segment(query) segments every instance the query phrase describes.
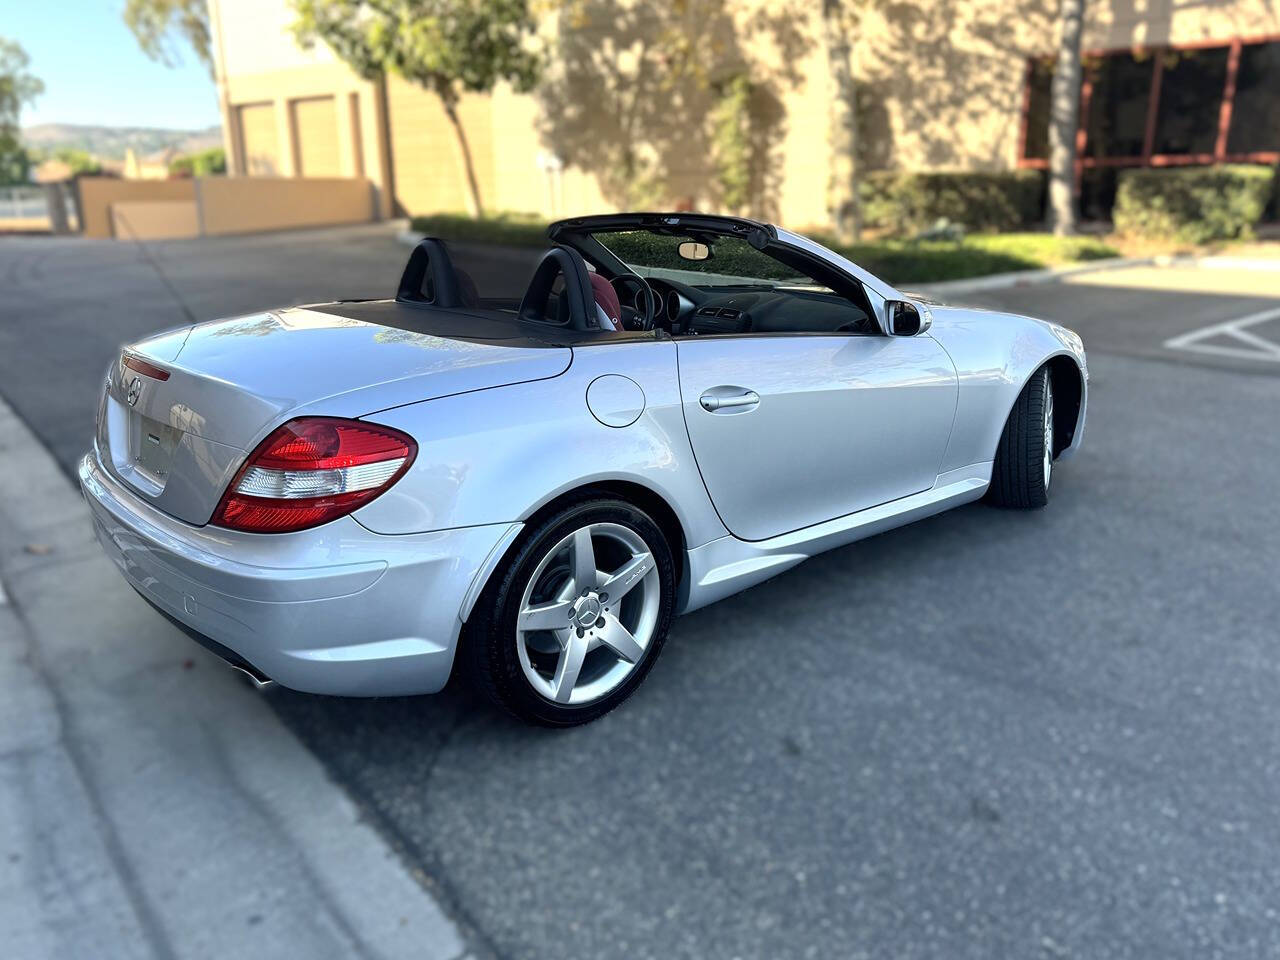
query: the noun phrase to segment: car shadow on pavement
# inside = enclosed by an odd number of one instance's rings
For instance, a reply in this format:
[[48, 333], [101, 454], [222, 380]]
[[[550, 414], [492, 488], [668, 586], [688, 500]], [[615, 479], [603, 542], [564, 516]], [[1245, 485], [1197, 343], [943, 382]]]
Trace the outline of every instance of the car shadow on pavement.
[[[639, 715], [664, 735], [675, 732], [711, 691], [749, 713], [753, 696], [795, 697], [806, 688], [802, 677], [815, 657], [825, 656], [840, 662], [866, 654], [905, 657], [964, 673], [1000, 674], [1026, 659], [1014, 649], [966, 650], [955, 635], [978, 635], [963, 618], [947, 628], [957, 594], [945, 584], [947, 567], [961, 563], [974, 542], [1037, 536], [1045, 515], [1000, 511], [978, 503], [818, 556], [750, 590], [675, 620], [669, 641], [647, 681], [609, 719], [577, 729], [580, 749], [602, 749], [598, 730]], [[363, 798], [362, 782], [377, 784], [377, 805], [385, 807], [382, 786], [391, 781], [417, 786], [417, 803], [425, 803], [437, 762], [459, 739], [484, 743], [486, 752], [504, 758], [576, 731], [551, 731], [521, 723], [495, 708], [457, 667], [446, 688], [436, 695], [392, 698], [346, 698], [302, 694], [276, 686], [265, 692], [280, 717], [321, 757], [334, 776]], [[784, 641], [793, 644], [798, 666], [794, 669], [767, 664], [773, 647]], [[394, 807], [380, 811], [394, 823], [403, 811]]]
[[[606, 849], [588, 854], [598, 874], [627, 885], [688, 853], [695, 863], [717, 863], [730, 853], [679, 824], [691, 807], [732, 804], [798, 783], [796, 775], [818, 780], [781, 801], [770, 813], [750, 802], [743, 821], [760, 829], [775, 816], [791, 825], [807, 823], [815, 793], [836, 799], [859, 779], [896, 786], [897, 743], [913, 741], [928, 752], [918, 727], [935, 707], [919, 703], [920, 678], [941, 671], [952, 684], [1010, 686], [1037, 669], [1037, 655], [1024, 650], [1020, 631], [998, 638], [967, 615], [948, 625], [952, 602], [974, 603], [963, 587], [946, 587], [947, 570], [961, 565], [974, 545], [1029, 540], [1043, 533], [1048, 514], [1011, 513], [976, 504], [820, 556], [753, 589], [676, 620], [668, 643], [646, 682], [617, 711], [585, 727], [559, 732], [528, 726], [501, 713], [457, 675], [435, 696], [364, 699], [311, 696], [277, 688], [266, 692], [274, 708], [355, 800], [368, 818], [416, 868], [453, 918], [472, 933], [480, 929], [506, 952], [525, 946], [491, 905], [516, 889], [533, 890], [582, 855], [568, 839], [580, 832], [616, 831]], [[863, 800], [865, 817], [856, 830], [891, 829], [902, 805]], [[839, 847], [861, 844], [838, 836], [841, 813], [820, 816]], [[653, 816], [618, 828], [617, 810], [647, 809]], [[674, 867], [674, 885], [688, 890], [700, 868]], [[965, 807], [985, 810], [978, 790], [965, 787]], [[714, 903], [727, 894], [717, 876], [705, 879]], [[541, 850], [544, 842], [571, 844], [552, 856]], [[648, 843], [656, 853], [636, 858], [634, 851]], [[583, 797], [589, 808], [576, 809], [569, 796]], [[891, 733], [868, 740], [878, 723]]]

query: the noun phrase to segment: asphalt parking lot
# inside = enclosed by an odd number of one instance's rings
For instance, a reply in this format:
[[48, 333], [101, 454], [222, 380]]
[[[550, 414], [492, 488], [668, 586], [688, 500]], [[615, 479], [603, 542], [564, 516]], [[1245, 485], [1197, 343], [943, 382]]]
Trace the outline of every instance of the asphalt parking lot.
[[[1085, 448], [1055, 473], [1052, 505], [1043, 512], [1015, 514], [975, 504], [819, 557], [764, 585], [677, 621], [661, 660], [634, 699], [595, 725], [557, 734], [503, 720], [461, 687], [431, 698], [354, 701], [271, 692], [272, 704], [414, 863], [481, 950], [499, 957], [1088, 957], [1260, 957], [1280, 954], [1280, 696], [1280, 511], [1274, 491], [1280, 467], [1280, 361], [1280, 322], [1255, 319], [1235, 335], [1230, 324], [1280, 309], [1280, 272], [1153, 267], [959, 298], [1058, 319], [1082, 333], [1093, 371]], [[0, 240], [0, 391], [69, 470], [88, 441], [102, 371], [121, 341], [184, 321], [176, 296], [197, 320], [295, 301], [383, 295], [393, 290], [406, 250], [372, 229], [157, 244], [148, 256], [128, 244]]]

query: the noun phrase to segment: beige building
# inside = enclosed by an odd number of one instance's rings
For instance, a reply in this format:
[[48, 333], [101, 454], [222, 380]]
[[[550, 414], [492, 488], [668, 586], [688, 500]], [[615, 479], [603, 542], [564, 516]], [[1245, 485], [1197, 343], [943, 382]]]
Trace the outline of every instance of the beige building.
[[[537, 89], [522, 95], [505, 88], [464, 98], [461, 109], [484, 208], [556, 216], [634, 206], [724, 208], [737, 189], [739, 210], [801, 226], [825, 223], [831, 201], [831, 79], [819, 0], [577, 0], [541, 22], [541, 38], [558, 50]], [[1117, 168], [1225, 161], [1280, 163], [1280, 5], [1270, 0], [1087, 0], [1080, 178], [1086, 204], [1106, 206]], [[374, 186], [381, 215], [466, 210], [468, 197], [459, 147], [437, 97], [394, 76], [377, 83], [360, 79], [326, 49], [300, 50], [289, 30], [289, 0], [209, 0], [229, 171], [247, 177], [366, 177]], [[1054, 50], [1056, 0], [922, 0], [873, 8], [856, 28], [852, 54], [858, 86], [859, 159], [863, 168], [1004, 170], [1044, 166], [1048, 59]]]
[[133, 148], [129, 146], [126, 150], [123, 166], [122, 176], [127, 179], [142, 179], [157, 180], [168, 179], [170, 175], [170, 164], [178, 155], [178, 151], [171, 147], [139, 157]]

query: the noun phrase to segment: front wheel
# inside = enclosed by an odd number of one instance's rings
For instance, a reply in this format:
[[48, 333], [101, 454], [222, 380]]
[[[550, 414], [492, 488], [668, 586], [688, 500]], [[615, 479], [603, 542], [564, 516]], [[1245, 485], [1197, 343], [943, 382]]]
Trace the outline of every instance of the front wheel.
[[1044, 507], [1048, 502], [1048, 493], [1052, 477], [1054, 453], [1054, 414], [1052, 381], [1047, 368], [1042, 368], [1033, 375], [1019, 396], [1010, 413], [996, 451], [988, 499], [998, 506], [1027, 509]]
[[644, 679], [664, 642], [672, 614], [675, 587], [673, 555], [661, 530], [646, 513], [620, 499], [590, 498], [562, 509], [526, 533], [509, 562], [478, 602], [466, 638], [473, 675], [481, 689], [500, 706], [523, 720], [550, 726], [570, 726], [595, 719], [624, 701]]

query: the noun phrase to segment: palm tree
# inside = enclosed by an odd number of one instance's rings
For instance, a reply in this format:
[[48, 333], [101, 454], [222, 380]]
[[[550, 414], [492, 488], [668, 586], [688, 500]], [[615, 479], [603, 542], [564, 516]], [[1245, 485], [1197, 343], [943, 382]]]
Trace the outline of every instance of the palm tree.
[[1054, 233], [1060, 235], [1075, 234], [1077, 227], [1074, 196], [1076, 158], [1076, 137], [1079, 121], [1079, 109], [1082, 69], [1080, 50], [1085, 0], [1060, 0], [1059, 14], [1060, 30], [1058, 53], [1051, 88], [1049, 130], [1049, 222]]

